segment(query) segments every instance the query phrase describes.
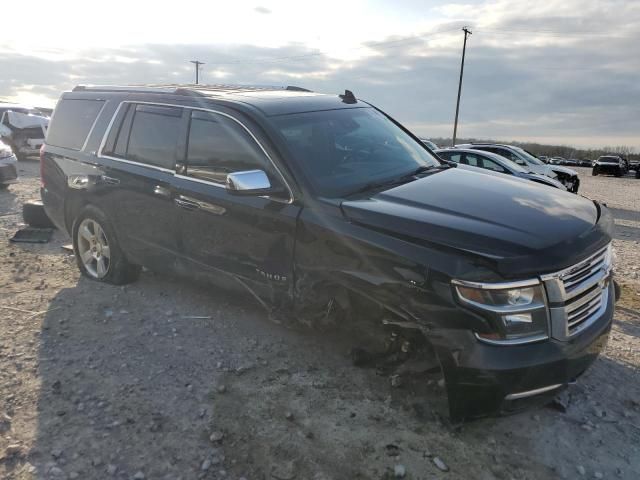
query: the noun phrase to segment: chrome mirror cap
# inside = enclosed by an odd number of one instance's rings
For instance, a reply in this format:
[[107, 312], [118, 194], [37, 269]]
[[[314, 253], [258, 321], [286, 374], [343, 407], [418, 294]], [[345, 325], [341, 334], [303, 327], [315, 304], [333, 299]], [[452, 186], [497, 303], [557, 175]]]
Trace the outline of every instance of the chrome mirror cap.
[[264, 171], [260, 170], [250, 170], [248, 171], [241, 171], [228, 174], [226, 178], [226, 187], [228, 191], [238, 194], [254, 195], [261, 195], [269, 192], [271, 188], [271, 184], [268, 177]]

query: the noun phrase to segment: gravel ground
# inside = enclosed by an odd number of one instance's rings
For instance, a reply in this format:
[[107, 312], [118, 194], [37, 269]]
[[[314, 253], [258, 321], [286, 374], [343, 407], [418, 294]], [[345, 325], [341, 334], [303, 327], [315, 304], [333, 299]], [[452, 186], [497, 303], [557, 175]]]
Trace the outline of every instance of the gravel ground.
[[73, 257], [61, 247], [69, 241], [60, 231], [45, 245], [12, 244], [7, 241], [21, 225], [21, 202], [38, 196], [37, 161], [20, 163], [21, 182], [0, 194], [0, 465], [0, 478], [7, 479], [290, 479], [465, 479], [640, 478], [640, 279], [640, 181], [632, 178], [591, 177], [588, 169], [579, 169], [583, 195], [607, 202], [616, 217], [617, 276], [624, 288], [608, 347], [591, 369], [560, 396], [556, 405], [508, 417], [479, 420], [454, 429], [440, 415], [443, 393], [435, 379], [414, 381], [392, 389], [388, 378], [375, 370], [354, 368], [348, 357], [348, 342], [339, 336], [284, 329], [269, 322], [264, 313], [245, 296], [235, 296], [204, 285], [144, 273], [137, 283], [121, 288], [80, 279]]

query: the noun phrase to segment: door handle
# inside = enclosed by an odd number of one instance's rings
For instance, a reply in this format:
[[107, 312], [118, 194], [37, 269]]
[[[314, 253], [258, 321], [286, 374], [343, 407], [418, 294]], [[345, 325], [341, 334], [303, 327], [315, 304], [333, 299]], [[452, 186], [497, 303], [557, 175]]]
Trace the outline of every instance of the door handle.
[[165, 197], [170, 197], [171, 195], [171, 191], [167, 188], [160, 185], [156, 185], [153, 190], [154, 194]]
[[185, 199], [183, 196], [180, 196], [174, 199], [174, 203], [180, 207], [189, 210], [196, 210], [200, 208], [200, 203]]
[[110, 177], [105, 175], [103, 175], [99, 177], [102, 184], [103, 183], [109, 185], [118, 185], [120, 184], [120, 180], [116, 178]]

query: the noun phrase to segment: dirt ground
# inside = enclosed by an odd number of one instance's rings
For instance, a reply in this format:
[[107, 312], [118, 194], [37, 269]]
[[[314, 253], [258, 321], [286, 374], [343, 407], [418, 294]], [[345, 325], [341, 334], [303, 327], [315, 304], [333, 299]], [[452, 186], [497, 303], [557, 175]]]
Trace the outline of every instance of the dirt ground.
[[507, 417], [479, 420], [455, 429], [437, 414], [442, 391], [437, 382], [392, 387], [388, 378], [371, 369], [353, 367], [348, 355], [348, 341], [335, 335], [289, 330], [273, 324], [250, 298], [145, 272], [137, 283], [122, 288], [81, 279], [72, 256], [61, 247], [70, 241], [59, 231], [47, 245], [13, 244], [7, 240], [21, 227], [21, 202], [38, 196], [38, 164], [34, 159], [20, 163], [21, 182], [0, 194], [0, 479], [145, 479], [320, 480], [405, 478], [410, 479], [515, 479], [596, 478], [637, 480], [640, 470], [640, 179], [590, 176], [589, 169], [580, 169], [583, 195], [605, 201], [616, 216], [617, 275], [624, 288], [607, 349], [588, 372], [560, 396], [564, 409], [547, 407]]

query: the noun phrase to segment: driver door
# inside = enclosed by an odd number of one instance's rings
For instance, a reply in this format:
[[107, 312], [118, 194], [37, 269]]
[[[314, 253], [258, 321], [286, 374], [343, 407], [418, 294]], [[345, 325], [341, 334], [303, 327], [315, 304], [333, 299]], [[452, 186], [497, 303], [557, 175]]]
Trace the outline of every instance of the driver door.
[[296, 223], [299, 207], [292, 205], [289, 191], [281, 196], [241, 196], [226, 188], [226, 178], [228, 174], [242, 171], [259, 170], [265, 171], [271, 184], [284, 186], [284, 182], [264, 150], [244, 124], [229, 115], [216, 112], [193, 110], [190, 115], [187, 143], [175, 177], [175, 203], [179, 210], [179, 248], [182, 263], [187, 269], [197, 268], [213, 273], [222, 273], [238, 279], [255, 294], [269, 301], [276, 301], [288, 292], [292, 284], [293, 256]]

